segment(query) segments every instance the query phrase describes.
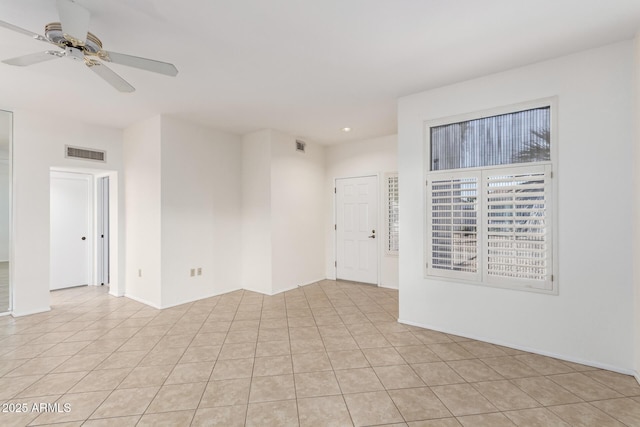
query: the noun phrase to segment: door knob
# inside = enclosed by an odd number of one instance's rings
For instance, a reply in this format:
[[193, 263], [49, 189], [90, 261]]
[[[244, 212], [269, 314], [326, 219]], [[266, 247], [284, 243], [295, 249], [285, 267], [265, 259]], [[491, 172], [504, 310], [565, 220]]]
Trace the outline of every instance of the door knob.
[[375, 239], [376, 238], [375, 234], [368, 236], [368, 238], [372, 238]]
[[85, 238], [84, 236], [80, 239], [84, 241], [85, 239], [86, 241], [86, 236]]

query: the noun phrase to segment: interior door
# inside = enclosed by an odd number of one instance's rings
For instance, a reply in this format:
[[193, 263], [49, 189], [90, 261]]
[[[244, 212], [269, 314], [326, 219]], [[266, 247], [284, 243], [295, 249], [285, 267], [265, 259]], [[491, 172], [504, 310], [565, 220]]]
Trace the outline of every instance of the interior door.
[[378, 282], [377, 248], [379, 239], [377, 227], [378, 203], [377, 176], [336, 179], [336, 232], [337, 254], [336, 277], [340, 279], [374, 284]]
[[100, 177], [97, 182], [97, 226], [97, 245], [98, 255], [97, 259], [98, 281], [101, 285], [109, 284], [109, 223], [109, 177]]
[[91, 176], [84, 174], [51, 171], [50, 185], [50, 290], [87, 285], [90, 279], [89, 261], [90, 257], [90, 215], [89, 205], [91, 190]]

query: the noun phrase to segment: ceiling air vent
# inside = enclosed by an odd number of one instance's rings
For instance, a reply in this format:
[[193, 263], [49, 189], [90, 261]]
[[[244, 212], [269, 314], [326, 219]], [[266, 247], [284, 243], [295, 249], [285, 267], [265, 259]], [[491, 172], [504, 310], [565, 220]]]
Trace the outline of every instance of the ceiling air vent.
[[106, 162], [106, 151], [95, 150], [86, 148], [76, 147], [66, 145], [65, 148], [65, 157], [70, 158], [88, 160], [103, 162]]
[[306, 143], [305, 142], [300, 140], [296, 140], [296, 150], [303, 153], [305, 152]]

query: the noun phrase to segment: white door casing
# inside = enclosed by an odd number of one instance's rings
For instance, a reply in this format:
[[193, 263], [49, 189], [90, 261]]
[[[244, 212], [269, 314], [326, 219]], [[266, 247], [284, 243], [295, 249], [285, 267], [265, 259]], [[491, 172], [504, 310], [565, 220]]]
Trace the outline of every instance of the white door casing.
[[378, 185], [376, 176], [369, 176], [365, 177], [336, 179], [336, 277], [340, 279], [373, 284], [378, 284], [378, 243], [380, 239], [378, 226]]
[[90, 262], [91, 246], [90, 213], [89, 205], [91, 198], [91, 176], [85, 174], [58, 172], [52, 171], [50, 182], [50, 286], [51, 290], [90, 284]]

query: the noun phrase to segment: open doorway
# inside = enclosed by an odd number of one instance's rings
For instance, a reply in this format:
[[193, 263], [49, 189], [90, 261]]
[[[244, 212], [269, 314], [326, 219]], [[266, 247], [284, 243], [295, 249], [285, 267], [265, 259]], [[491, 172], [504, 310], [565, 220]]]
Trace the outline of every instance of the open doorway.
[[97, 177], [96, 189], [97, 225], [97, 256], [96, 260], [97, 266], [96, 270], [97, 276], [97, 284], [104, 285], [110, 283], [109, 276], [110, 269], [109, 248], [110, 241], [109, 226], [109, 189], [110, 181], [108, 176]]

